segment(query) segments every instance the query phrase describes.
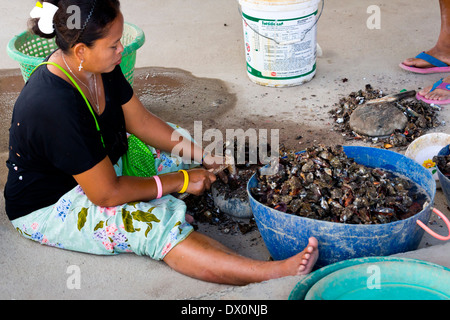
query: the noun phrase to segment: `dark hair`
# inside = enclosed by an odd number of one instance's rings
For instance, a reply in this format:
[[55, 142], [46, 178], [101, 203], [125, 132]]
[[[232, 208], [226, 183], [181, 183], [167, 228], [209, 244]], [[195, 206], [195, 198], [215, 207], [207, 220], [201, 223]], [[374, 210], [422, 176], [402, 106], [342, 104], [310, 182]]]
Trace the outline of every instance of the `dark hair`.
[[[104, 37], [108, 30], [107, 26], [119, 16], [120, 8], [120, 4], [119, 0], [48, 0], [45, 1], [55, 5], [59, 8], [54, 16], [53, 21], [55, 31], [51, 34], [45, 34], [39, 29], [38, 24], [39, 18], [29, 20], [29, 27], [33, 33], [41, 37], [50, 39], [55, 37], [55, 41], [57, 45], [63, 52], [67, 52], [71, 48], [78, 43], [83, 43], [90, 48], [95, 41]], [[69, 20], [74, 18], [75, 11], [68, 7], [76, 5], [79, 8], [80, 16], [78, 27], [73, 27], [73, 23], [69, 26]]]

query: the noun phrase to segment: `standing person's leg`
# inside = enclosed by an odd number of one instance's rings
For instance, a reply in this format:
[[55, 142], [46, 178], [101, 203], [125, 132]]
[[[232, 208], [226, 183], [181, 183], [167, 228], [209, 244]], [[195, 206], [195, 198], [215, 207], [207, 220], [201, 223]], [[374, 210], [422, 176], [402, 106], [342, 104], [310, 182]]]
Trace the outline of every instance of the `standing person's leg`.
[[[450, 65], [450, 0], [439, 0], [441, 16], [441, 27], [439, 36], [436, 45], [431, 49], [425, 52], [429, 55], [449, 65]], [[405, 60], [402, 64], [407, 66], [421, 68], [431, 68], [433, 65], [426, 61], [422, 59], [418, 58], [410, 58]]]
[[[416, 57], [407, 59], [400, 64], [400, 67], [409, 71], [420, 73], [427, 73], [450, 72], [450, 0], [440, 0], [441, 24], [440, 33], [436, 44], [432, 49], [420, 54]], [[434, 84], [426, 87], [417, 93], [417, 98], [428, 103], [442, 104], [446, 104], [450, 102], [450, 76], [440, 80]]]
[[292, 257], [281, 261], [260, 261], [240, 256], [216, 241], [206, 236], [196, 232], [192, 232], [189, 236], [170, 251], [163, 259], [170, 267], [179, 272], [188, 276], [210, 282], [238, 285], [244, 285], [250, 283], [259, 282], [282, 277], [310, 273], [318, 257], [318, 243], [316, 238], [310, 238], [307, 246], [303, 251]]

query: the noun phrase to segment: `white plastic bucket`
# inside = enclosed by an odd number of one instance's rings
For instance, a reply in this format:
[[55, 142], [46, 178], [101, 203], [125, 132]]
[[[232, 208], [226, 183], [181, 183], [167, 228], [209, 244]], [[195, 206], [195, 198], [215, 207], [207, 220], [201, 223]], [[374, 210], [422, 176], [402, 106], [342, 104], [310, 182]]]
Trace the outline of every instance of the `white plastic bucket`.
[[316, 71], [316, 62], [317, 26], [316, 22], [320, 0], [238, 0], [241, 7], [244, 33], [245, 53], [248, 77], [255, 83], [266, 86], [278, 87], [299, 85], [311, 80], [314, 76]]

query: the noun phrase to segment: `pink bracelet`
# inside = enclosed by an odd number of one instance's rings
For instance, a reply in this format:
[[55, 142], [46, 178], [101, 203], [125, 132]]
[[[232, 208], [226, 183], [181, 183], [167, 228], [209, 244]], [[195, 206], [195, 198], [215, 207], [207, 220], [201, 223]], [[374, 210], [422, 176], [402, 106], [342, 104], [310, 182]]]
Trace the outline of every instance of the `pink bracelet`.
[[157, 199], [161, 198], [163, 193], [162, 184], [160, 179], [159, 176], [156, 175], [154, 176], [153, 177], [156, 183], [157, 187], [157, 195], [156, 199]]

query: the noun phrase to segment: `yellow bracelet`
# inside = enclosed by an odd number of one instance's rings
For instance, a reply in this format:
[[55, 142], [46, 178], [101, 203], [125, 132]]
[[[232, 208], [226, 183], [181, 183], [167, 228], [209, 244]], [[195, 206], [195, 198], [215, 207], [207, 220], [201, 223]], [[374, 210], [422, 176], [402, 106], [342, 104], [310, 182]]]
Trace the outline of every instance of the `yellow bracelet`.
[[188, 187], [189, 183], [189, 176], [186, 170], [179, 170], [179, 172], [181, 171], [183, 173], [184, 177], [184, 183], [182, 189], [178, 192], [181, 193], [185, 193]]

